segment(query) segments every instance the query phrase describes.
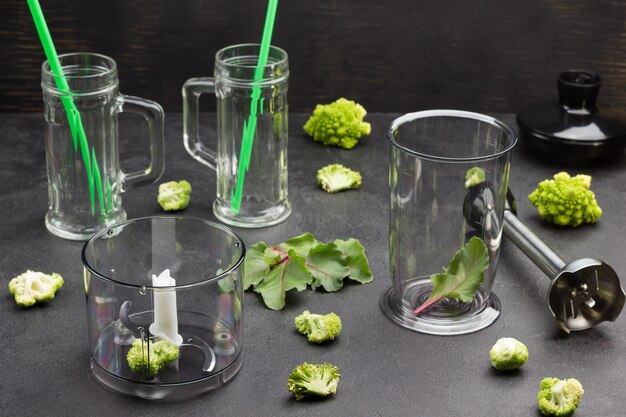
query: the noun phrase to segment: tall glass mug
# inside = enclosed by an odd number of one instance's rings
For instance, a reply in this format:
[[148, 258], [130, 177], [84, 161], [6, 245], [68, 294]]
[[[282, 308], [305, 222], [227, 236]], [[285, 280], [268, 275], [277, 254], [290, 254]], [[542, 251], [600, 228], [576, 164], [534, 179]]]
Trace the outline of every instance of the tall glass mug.
[[[393, 121], [388, 131], [391, 148], [389, 180], [390, 184], [390, 263], [392, 284], [381, 297], [381, 308], [394, 322], [413, 330], [431, 334], [448, 335], [469, 333], [486, 327], [497, 319], [500, 309], [499, 300], [491, 291], [497, 267], [502, 233], [502, 223], [510, 170], [510, 154], [516, 142], [516, 135], [509, 127], [490, 117], [479, 114], [452, 110], [433, 110], [407, 114]], [[489, 256], [489, 265], [484, 274], [484, 278], [472, 302], [461, 302], [452, 297], [442, 299], [415, 315], [414, 310], [427, 301], [433, 289], [431, 275], [441, 273], [450, 263], [456, 252], [475, 236], [483, 240]]]
[[[75, 240], [85, 240], [101, 228], [126, 219], [121, 197], [122, 192], [133, 187], [153, 183], [161, 176], [164, 167], [163, 152], [163, 109], [153, 101], [119, 94], [117, 66], [114, 60], [106, 56], [92, 53], [72, 53], [58, 56], [71, 93], [59, 90], [47, 60], [42, 67], [42, 85], [44, 104], [46, 155], [49, 199], [49, 208], [45, 218], [45, 224], [49, 231], [60, 237]], [[118, 139], [118, 115], [122, 110], [145, 116], [150, 132], [150, 165], [145, 170], [129, 173], [123, 172], [120, 166]], [[69, 112], [76, 126], [82, 125], [82, 129], [71, 129], [66, 110], [74, 106], [79, 113]]]
[[[217, 172], [217, 189], [213, 209], [215, 216], [223, 222], [234, 226], [254, 228], [274, 225], [286, 219], [292, 210], [288, 199], [287, 166], [288, 115], [287, 92], [289, 71], [287, 52], [275, 46], [270, 47], [268, 63], [262, 68], [257, 67], [259, 44], [243, 44], [226, 47], [216, 53], [215, 61], [214, 78], [192, 78], [185, 83], [182, 90], [183, 98], [183, 133], [185, 146], [190, 155]], [[198, 98], [203, 93], [215, 93], [217, 100], [217, 143], [216, 150], [211, 149], [199, 139], [199, 120]], [[258, 88], [260, 92], [256, 114], [256, 125], [248, 170], [239, 171], [240, 157], [245, 126], [250, 123], [251, 101], [253, 88]], [[243, 185], [239, 209], [232, 206], [238, 182]], [[255, 72], [263, 73], [260, 81], [255, 81]]]

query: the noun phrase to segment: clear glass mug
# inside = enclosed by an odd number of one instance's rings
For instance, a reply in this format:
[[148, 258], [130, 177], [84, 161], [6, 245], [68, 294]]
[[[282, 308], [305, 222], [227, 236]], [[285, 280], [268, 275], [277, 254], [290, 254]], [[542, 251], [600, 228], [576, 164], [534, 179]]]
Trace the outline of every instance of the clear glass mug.
[[[180, 399], [216, 388], [226, 383], [237, 374], [242, 364], [243, 330], [243, 263], [246, 248], [240, 238], [225, 226], [200, 219], [157, 216], [124, 221], [97, 232], [84, 246], [82, 253], [85, 286], [91, 369], [97, 382], [117, 392], [149, 399]], [[144, 346], [166, 340], [180, 348], [178, 358], [154, 373], [147, 373], [127, 356], [130, 350], [136, 344]]]
[[[288, 196], [287, 142], [288, 138], [288, 112], [287, 95], [289, 71], [287, 52], [275, 46], [270, 47], [268, 62], [262, 69], [257, 67], [259, 44], [244, 44], [225, 47], [216, 53], [214, 77], [193, 78], [186, 81], [182, 89], [183, 101], [183, 134], [185, 146], [190, 155], [216, 172], [217, 180], [216, 198], [213, 205], [214, 215], [223, 222], [235, 226], [253, 228], [274, 225], [286, 219], [292, 211]], [[217, 101], [217, 145], [215, 151], [205, 145], [199, 137], [199, 116], [198, 99], [202, 93], [215, 93]], [[240, 157], [245, 126], [250, 122], [251, 97], [256, 86], [260, 91], [255, 132], [248, 170], [240, 172]], [[243, 184], [240, 208], [233, 208], [233, 199], [238, 182]], [[263, 74], [260, 81], [253, 81], [258, 70]]]
[[[126, 219], [126, 214], [122, 207], [121, 193], [133, 187], [153, 183], [159, 179], [164, 170], [164, 112], [158, 103], [149, 100], [120, 94], [116, 62], [112, 58], [94, 53], [73, 53], [58, 56], [71, 93], [58, 89], [48, 61], [42, 65], [42, 86], [44, 105], [46, 155], [48, 183], [49, 208], [45, 218], [46, 227], [52, 233], [65, 239], [84, 240], [101, 228]], [[129, 173], [123, 172], [120, 165], [118, 137], [118, 114], [123, 111], [140, 114], [146, 119], [150, 134], [150, 165], [145, 170]], [[67, 110], [72, 101], [78, 111], [84, 134], [84, 141], [79, 135], [75, 137], [68, 121]], [[70, 117], [77, 117], [70, 109]]]
[[[389, 175], [390, 189], [390, 268], [392, 284], [381, 297], [381, 309], [395, 322], [406, 328], [425, 333], [444, 335], [463, 334], [479, 330], [493, 323], [499, 315], [500, 303], [491, 290], [497, 268], [502, 234], [502, 225], [510, 168], [510, 155], [517, 139], [515, 132], [500, 121], [481, 114], [450, 110], [431, 110], [404, 115], [391, 123], [388, 132], [391, 150]], [[426, 301], [433, 289], [430, 276], [440, 272], [449, 265], [455, 253], [474, 236], [481, 238], [488, 250], [489, 266], [484, 275], [484, 279], [472, 302], [465, 303], [446, 297], [415, 315], [414, 310]], [[484, 181], [465, 185], [467, 171], [477, 166], [485, 173]]]

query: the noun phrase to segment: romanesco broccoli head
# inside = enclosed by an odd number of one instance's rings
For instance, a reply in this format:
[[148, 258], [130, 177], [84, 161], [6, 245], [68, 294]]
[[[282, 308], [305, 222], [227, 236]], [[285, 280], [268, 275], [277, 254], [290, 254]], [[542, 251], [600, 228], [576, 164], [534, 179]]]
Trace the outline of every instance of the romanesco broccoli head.
[[318, 184], [325, 190], [330, 193], [336, 192], [349, 189], [356, 189], [362, 184], [362, 178], [359, 172], [350, 169], [340, 164], [330, 164], [318, 170], [317, 176]]
[[543, 379], [540, 384], [540, 390], [537, 398], [539, 409], [544, 416], [569, 416], [574, 413], [578, 406], [584, 392], [582, 385], [577, 379], [572, 378], [564, 380], [549, 377]]
[[328, 363], [318, 364], [303, 363], [294, 369], [288, 379], [288, 387], [298, 401], [304, 398], [311, 397], [323, 397], [335, 394], [339, 380], [340, 375], [337, 367]]
[[513, 338], [500, 338], [489, 352], [491, 364], [495, 368], [499, 370], [510, 370], [519, 368], [527, 362], [529, 355], [528, 349], [524, 344]]
[[369, 135], [371, 131], [371, 125], [363, 120], [367, 113], [364, 107], [353, 101], [341, 98], [332, 103], [324, 105], [317, 105], [313, 113], [305, 124], [304, 129], [315, 141], [320, 142], [325, 145], [331, 145], [341, 147], [347, 149], [351, 149], [358, 143], [358, 139], [363, 135]]
[[531, 203], [537, 207], [539, 215], [545, 220], [559, 225], [576, 227], [583, 223], [595, 223], [602, 214], [602, 210], [598, 205], [594, 193], [590, 190], [591, 176], [585, 175], [578, 175], [571, 177], [566, 171], [555, 174], [552, 180], [545, 180], [539, 183], [537, 188], [528, 197]]
[[53, 299], [57, 290], [61, 288], [64, 283], [63, 279], [59, 274], [53, 273], [49, 275], [44, 273], [27, 270], [26, 272], [12, 279], [8, 285], [10, 293], [13, 295], [17, 304], [26, 307], [34, 305], [35, 303], [47, 301]]
[[339, 316], [334, 313], [330, 313], [325, 315], [315, 314], [310, 313], [307, 309], [304, 312], [295, 318], [295, 325], [299, 332], [307, 336], [308, 340], [315, 343], [321, 343], [329, 340], [333, 340], [341, 331], [341, 320]]
[[133, 342], [131, 347], [127, 355], [127, 361], [130, 368], [133, 372], [141, 374], [148, 377], [152, 377], [169, 364], [178, 358], [179, 354], [179, 347], [168, 340], [162, 340], [157, 342], [149, 341], [144, 341], [137, 337]]
[[178, 182], [174, 181], [167, 182], [159, 185], [157, 201], [165, 211], [172, 211], [181, 210], [187, 207], [190, 201], [191, 187], [190, 183], [184, 180]]

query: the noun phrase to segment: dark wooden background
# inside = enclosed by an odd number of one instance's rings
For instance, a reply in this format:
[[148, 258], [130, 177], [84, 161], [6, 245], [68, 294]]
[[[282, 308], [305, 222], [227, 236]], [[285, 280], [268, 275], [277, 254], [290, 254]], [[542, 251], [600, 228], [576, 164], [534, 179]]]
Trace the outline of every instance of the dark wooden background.
[[[599, 102], [603, 105], [626, 108], [626, 2], [622, 0], [531, 0], [527, 1], [441, 0], [281, 0], [279, 6], [273, 43], [288, 50], [291, 69], [289, 101], [292, 112], [309, 111], [317, 102], [329, 102], [341, 96], [356, 99], [372, 112], [407, 112], [427, 108], [454, 108], [487, 112], [515, 112], [521, 106], [539, 99], [556, 96], [555, 77], [559, 71], [572, 68], [585, 68], [600, 73], [604, 80]], [[212, 75], [214, 53], [224, 45], [260, 41], [266, 0], [40, 0], [59, 52], [93, 51], [112, 56], [119, 63], [121, 88], [124, 93], [155, 99], [168, 111], [181, 111], [180, 87], [188, 77]], [[0, 111], [41, 112], [40, 69], [44, 56], [25, 0], [1, 0], [0, 9]]]

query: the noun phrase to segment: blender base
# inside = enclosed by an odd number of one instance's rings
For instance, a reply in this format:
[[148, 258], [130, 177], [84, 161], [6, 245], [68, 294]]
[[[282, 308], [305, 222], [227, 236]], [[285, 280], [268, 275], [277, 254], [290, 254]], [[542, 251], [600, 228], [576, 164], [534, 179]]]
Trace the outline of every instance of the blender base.
[[99, 366], [92, 358], [91, 361], [91, 369], [96, 381], [108, 389], [117, 393], [153, 400], [179, 400], [200, 394], [217, 388], [225, 384], [237, 374], [241, 367], [243, 362], [243, 358], [241, 354], [230, 365], [219, 372], [211, 374], [209, 377], [187, 382], [175, 383], [151, 383], [132, 381], [119, 377], [108, 372]]
[[500, 314], [501, 308], [500, 302], [496, 295], [479, 289], [473, 301], [468, 303], [464, 303], [452, 298], [445, 298], [429, 307], [416, 316], [413, 312], [415, 308], [425, 302], [433, 289], [433, 285], [429, 278], [418, 278], [406, 283], [399, 293], [394, 287], [387, 288], [380, 298], [380, 306], [383, 312], [395, 323], [410, 330], [435, 335], [461, 335], [475, 332], [487, 327], [496, 321]]

